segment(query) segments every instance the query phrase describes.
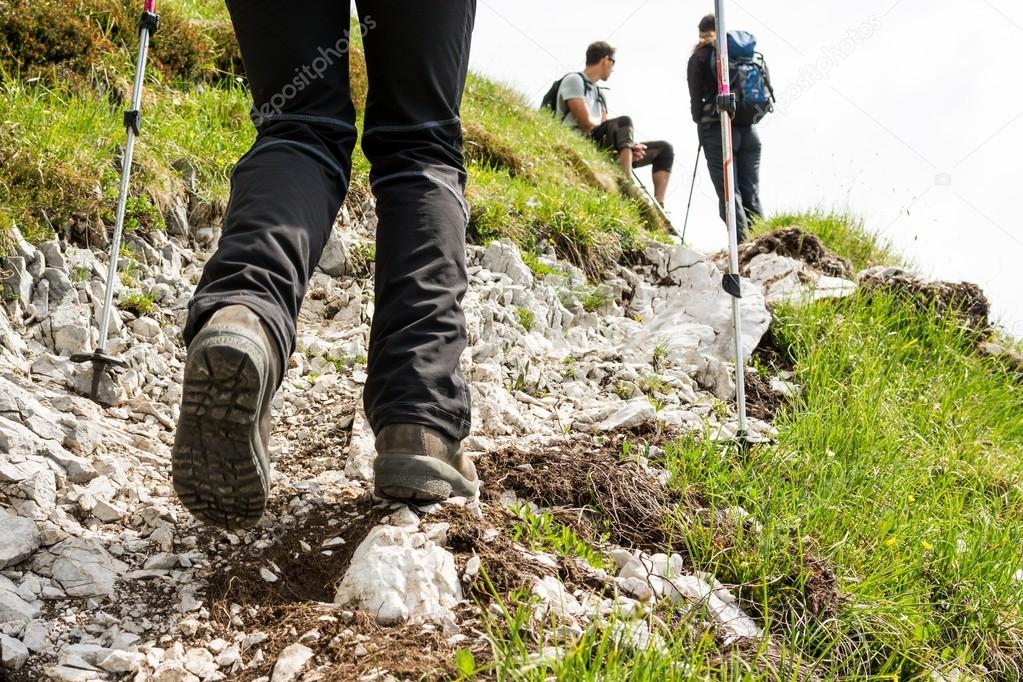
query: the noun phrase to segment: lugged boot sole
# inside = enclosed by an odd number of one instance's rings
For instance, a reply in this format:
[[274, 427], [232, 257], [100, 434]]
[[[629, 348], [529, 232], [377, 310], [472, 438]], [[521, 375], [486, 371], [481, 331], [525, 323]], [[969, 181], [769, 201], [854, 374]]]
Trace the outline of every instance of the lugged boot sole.
[[269, 492], [269, 464], [259, 433], [260, 403], [265, 392], [269, 365], [262, 344], [246, 335], [220, 330], [212, 330], [207, 334], [200, 333], [191, 346], [186, 365], [182, 406], [172, 454], [172, 472], [175, 491], [186, 508], [197, 518], [205, 523], [228, 529], [253, 527], [263, 515]]

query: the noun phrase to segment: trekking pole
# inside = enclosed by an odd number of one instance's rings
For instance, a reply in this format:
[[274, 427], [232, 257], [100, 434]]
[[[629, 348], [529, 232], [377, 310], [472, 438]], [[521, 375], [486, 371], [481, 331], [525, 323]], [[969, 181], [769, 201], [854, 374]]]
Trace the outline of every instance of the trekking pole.
[[93, 370], [90, 398], [98, 402], [100, 382], [103, 374], [111, 366], [126, 367], [128, 363], [107, 354], [108, 330], [113, 306], [113, 294], [129, 189], [130, 174], [136, 139], [140, 132], [142, 91], [150, 38], [159, 28], [159, 18], [155, 10], [155, 0], [145, 0], [144, 8], [139, 21], [139, 46], [137, 64], [130, 110], [124, 112], [123, 120], [126, 130], [127, 140], [123, 158], [119, 195], [114, 230], [110, 247], [110, 258], [97, 346], [94, 352], [73, 354], [71, 360], [77, 363], [91, 362]]
[[740, 312], [741, 282], [739, 271], [738, 244], [734, 197], [734, 179], [731, 116], [736, 112], [736, 96], [730, 90], [727, 35], [723, 0], [715, 0], [716, 30], [716, 49], [718, 84], [717, 109], [720, 117], [723, 155], [724, 195], [729, 244], [729, 272], [724, 275], [722, 285], [725, 291], [732, 296], [735, 343], [736, 397], [739, 424], [736, 437], [740, 450], [746, 449], [750, 444], [745, 401], [745, 375], [741, 339], [741, 316]]
[[668, 225], [672, 232], [676, 233], [676, 236], [680, 236], [663, 207], [660, 204], [643, 183], [634, 169], [632, 174], [635, 181], [641, 188], [649, 201], [656, 209], [662, 218]]
[[694, 169], [691, 180], [691, 186], [688, 199], [682, 235], [681, 236], [683, 243], [685, 242], [685, 234], [686, 236], [691, 205], [695, 184], [696, 175], [698, 171], [700, 155], [702, 151], [702, 139], [698, 145], [698, 150], [696, 154], [696, 160], [694, 164]]

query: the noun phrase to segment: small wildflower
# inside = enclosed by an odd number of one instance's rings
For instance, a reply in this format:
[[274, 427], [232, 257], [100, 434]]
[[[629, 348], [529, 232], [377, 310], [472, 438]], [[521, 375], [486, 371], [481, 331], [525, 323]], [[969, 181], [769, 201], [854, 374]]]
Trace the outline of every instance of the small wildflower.
[[915, 502], [916, 499], [914, 495], [909, 495], [908, 498], [908, 502], [911, 503]]
[[932, 545], [928, 542], [925, 539], [921, 544], [924, 550], [929, 552], [933, 550], [933, 545]]
[[897, 544], [897, 539], [894, 537], [889, 537], [884, 543], [886, 547], [892, 548], [896, 546]]

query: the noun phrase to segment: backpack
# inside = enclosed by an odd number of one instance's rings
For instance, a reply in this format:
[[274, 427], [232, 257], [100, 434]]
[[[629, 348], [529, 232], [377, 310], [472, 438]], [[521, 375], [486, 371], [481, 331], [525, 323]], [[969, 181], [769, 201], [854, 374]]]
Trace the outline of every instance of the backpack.
[[[557, 115], [557, 108], [558, 96], [562, 82], [570, 74], [566, 74], [554, 82], [541, 101], [540, 110], [548, 109], [552, 115]], [[582, 72], [573, 72], [578, 74], [583, 78], [584, 86], [584, 96], [594, 87], [585, 76]]]
[[[745, 31], [730, 31], [727, 35], [728, 42], [730, 89], [736, 96], [736, 112], [732, 122], [739, 125], [750, 125], [758, 123], [769, 113], [773, 112], [775, 99], [768, 68], [762, 54], [756, 51], [756, 39], [752, 34]], [[715, 78], [717, 78], [716, 50], [710, 64]]]

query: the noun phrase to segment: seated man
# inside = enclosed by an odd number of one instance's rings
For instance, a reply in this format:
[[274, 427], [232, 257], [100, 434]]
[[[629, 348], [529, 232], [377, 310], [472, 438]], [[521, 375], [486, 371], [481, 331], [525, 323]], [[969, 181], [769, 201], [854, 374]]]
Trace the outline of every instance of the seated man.
[[586, 55], [586, 69], [579, 73], [570, 73], [563, 78], [558, 92], [556, 114], [561, 121], [587, 135], [601, 148], [613, 150], [626, 174], [631, 174], [635, 167], [652, 166], [655, 199], [663, 207], [674, 160], [673, 146], [665, 141], [638, 143], [634, 141], [633, 121], [627, 116], [608, 118], [606, 99], [596, 83], [609, 79], [615, 64], [615, 49], [605, 42], [595, 42], [588, 47]]

